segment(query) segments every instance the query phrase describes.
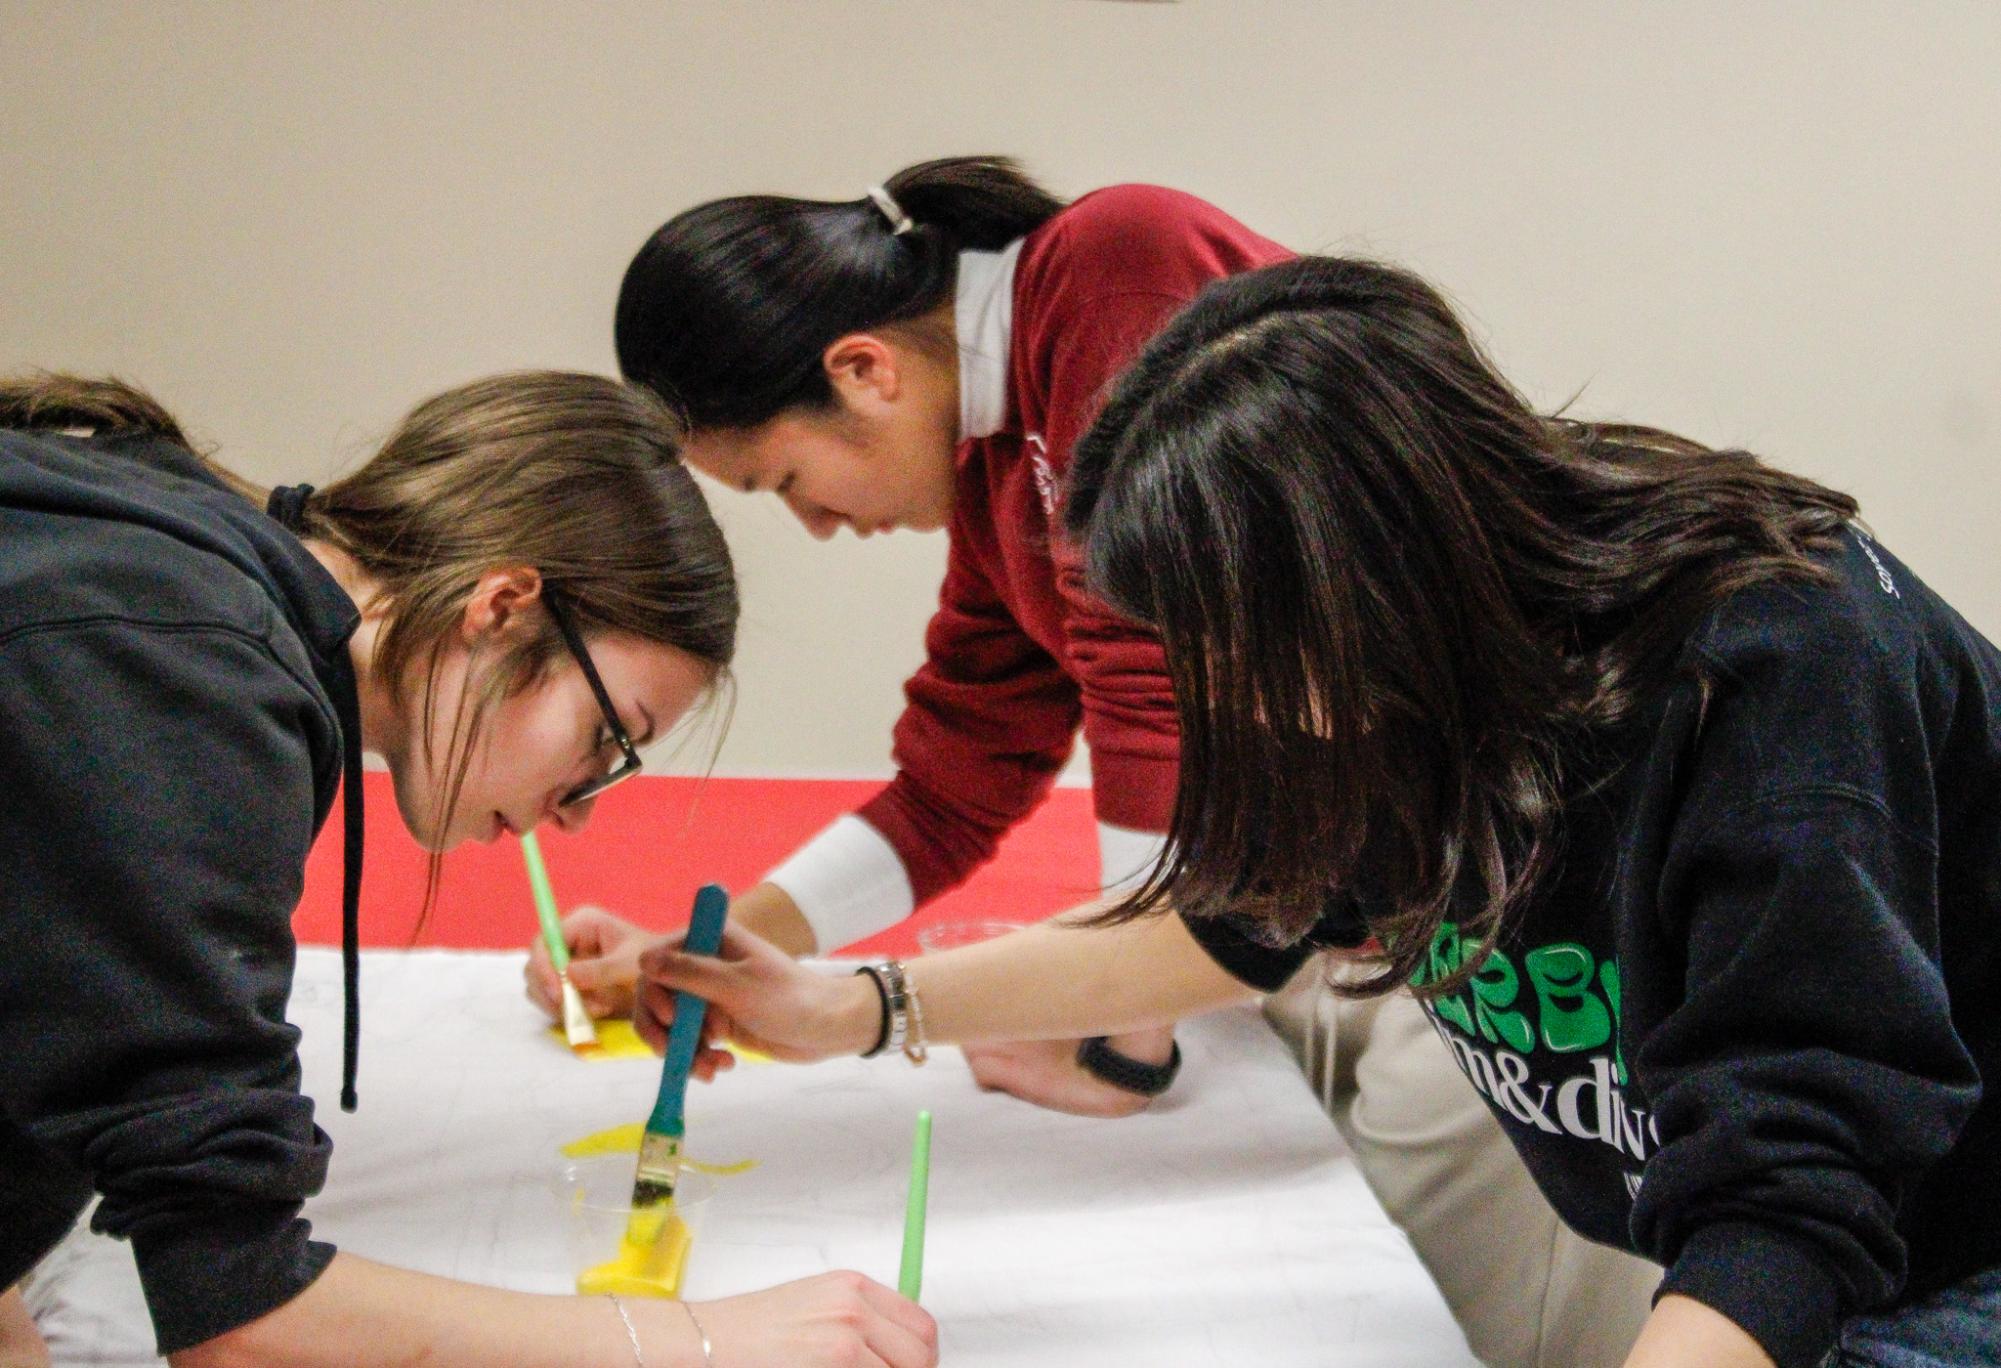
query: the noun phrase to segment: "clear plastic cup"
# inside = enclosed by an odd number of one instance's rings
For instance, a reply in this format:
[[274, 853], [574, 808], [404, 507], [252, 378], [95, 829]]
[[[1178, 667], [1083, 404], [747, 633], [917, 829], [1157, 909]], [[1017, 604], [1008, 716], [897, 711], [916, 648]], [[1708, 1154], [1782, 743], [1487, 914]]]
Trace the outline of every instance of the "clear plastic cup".
[[632, 1153], [587, 1156], [563, 1161], [552, 1185], [563, 1212], [577, 1291], [584, 1295], [612, 1294], [671, 1298], [678, 1295], [692, 1246], [717, 1185], [712, 1177], [686, 1168], [677, 1177], [671, 1215], [652, 1241], [634, 1244], [631, 1200], [637, 1160]]
[[918, 929], [915, 939], [924, 953], [934, 953], [987, 941], [1024, 929], [1025, 923], [996, 919], [980, 919], [943, 922]]

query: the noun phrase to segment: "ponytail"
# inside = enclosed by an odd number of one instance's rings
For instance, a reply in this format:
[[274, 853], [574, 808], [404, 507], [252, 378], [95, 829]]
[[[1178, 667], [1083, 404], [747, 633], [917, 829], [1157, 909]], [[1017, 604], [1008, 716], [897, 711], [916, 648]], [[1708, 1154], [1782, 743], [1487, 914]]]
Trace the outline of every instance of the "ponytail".
[[1014, 159], [1002, 157], [959, 157], [926, 161], [898, 172], [883, 185], [919, 229], [928, 229], [950, 240], [955, 250], [997, 251], [1044, 224], [1066, 205], [1027, 176]]
[[961, 250], [999, 250], [1042, 225], [1065, 206], [1008, 157], [963, 157], [929, 161], [901, 170], [881, 187], [910, 222], [904, 229], [868, 193], [847, 201], [819, 201], [767, 195], [741, 196], [708, 202], [674, 217], [647, 241], [628, 268], [617, 305], [614, 340], [625, 377], [662, 395], [696, 429], [754, 427], [792, 408], [824, 409], [835, 401], [820, 359], [827, 345], [846, 333], [908, 323], [950, 300]]

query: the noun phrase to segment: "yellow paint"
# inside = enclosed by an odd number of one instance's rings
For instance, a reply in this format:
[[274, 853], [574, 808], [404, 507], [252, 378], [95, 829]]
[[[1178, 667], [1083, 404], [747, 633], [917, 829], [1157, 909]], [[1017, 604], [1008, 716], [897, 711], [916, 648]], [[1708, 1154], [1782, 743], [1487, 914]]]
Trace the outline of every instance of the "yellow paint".
[[[638, 1154], [645, 1123], [635, 1122], [595, 1133], [563, 1145], [560, 1152], [566, 1157], [577, 1158], [608, 1154], [627, 1153]], [[747, 1172], [756, 1166], [758, 1160], [748, 1159], [727, 1164], [706, 1163], [683, 1156], [681, 1166], [714, 1176], [732, 1176]]]
[[591, 1134], [563, 1145], [560, 1152], [566, 1157], [577, 1158], [620, 1153], [637, 1153], [644, 1128], [643, 1122], [635, 1122]]
[[[629, 1019], [603, 1019], [595, 1023], [597, 1038], [596, 1046], [575, 1047], [574, 1051], [579, 1059], [617, 1059], [650, 1057], [654, 1052], [637, 1034]], [[773, 1062], [771, 1056], [733, 1041], [722, 1043], [741, 1062], [748, 1064], [768, 1064]], [[548, 1034], [567, 1049], [571, 1048], [561, 1025], [550, 1027]]]
[[[597, 1041], [595, 1048], [586, 1047], [576, 1049], [577, 1058], [588, 1059], [638, 1058], [651, 1057], [652, 1051], [637, 1034], [629, 1020], [619, 1019], [606, 1019], [596, 1022]], [[550, 1028], [549, 1035], [566, 1048], [570, 1048], [564, 1030], [558, 1025]]]
[[669, 1213], [656, 1239], [635, 1241], [630, 1227], [621, 1241], [617, 1257], [581, 1272], [576, 1279], [576, 1291], [583, 1295], [626, 1295], [671, 1298], [678, 1295], [692, 1241], [691, 1233], [677, 1214]]

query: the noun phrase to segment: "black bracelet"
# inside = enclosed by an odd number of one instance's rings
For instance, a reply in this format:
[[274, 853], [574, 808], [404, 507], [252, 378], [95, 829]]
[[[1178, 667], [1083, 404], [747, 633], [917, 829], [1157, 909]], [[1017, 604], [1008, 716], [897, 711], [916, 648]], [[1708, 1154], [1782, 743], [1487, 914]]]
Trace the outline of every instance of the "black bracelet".
[[873, 1045], [859, 1057], [865, 1058], [875, 1058], [886, 1048], [891, 1030], [891, 1006], [889, 989], [875, 965], [865, 965], [853, 971], [858, 975], [867, 975], [879, 994], [881, 1015], [879, 1033]]
[[1140, 1096], [1152, 1098], [1166, 1091], [1178, 1073], [1183, 1059], [1177, 1042], [1172, 1045], [1169, 1059], [1165, 1063], [1153, 1064], [1136, 1060], [1112, 1048], [1105, 1036], [1087, 1038], [1081, 1042], [1076, 1056], [1077, 1064], [1102, 1081]]

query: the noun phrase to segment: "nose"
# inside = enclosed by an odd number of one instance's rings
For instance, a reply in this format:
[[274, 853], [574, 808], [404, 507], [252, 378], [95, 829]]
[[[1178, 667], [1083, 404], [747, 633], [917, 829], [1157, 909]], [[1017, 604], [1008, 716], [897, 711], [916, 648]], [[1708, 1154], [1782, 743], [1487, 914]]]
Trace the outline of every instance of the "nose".
[[560, 830], [567, 834], [574, 834], [582, 831], [588, 824], [598, 799], [594, 797], [577, 803], [555, 806], [550, 818]]

